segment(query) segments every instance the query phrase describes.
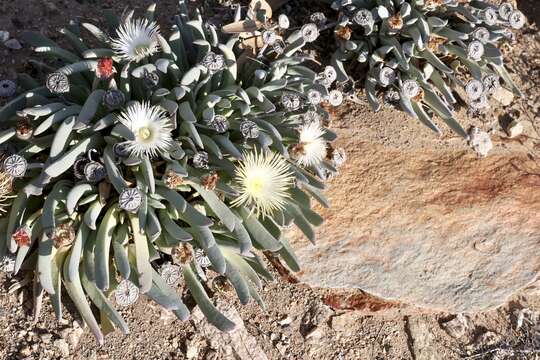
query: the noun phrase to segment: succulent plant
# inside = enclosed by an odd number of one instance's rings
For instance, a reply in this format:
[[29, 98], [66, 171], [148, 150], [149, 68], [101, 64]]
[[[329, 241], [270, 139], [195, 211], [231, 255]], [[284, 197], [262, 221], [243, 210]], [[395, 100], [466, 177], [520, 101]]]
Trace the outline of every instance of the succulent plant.
[[334, 32], [340, 46], [332, 57], [332, 64], [336, 69], [338, 82], [347, 80], [349, 76], [358, 77], [358, 73], [366, 74], [364, 82], [368, 100], [372, 108], [378, 112], [383, 102], [400, 106], [407, 113], [439, 134], [440, 130], [433, 120], [433, 115], [437, 115], [452, 129], [464, 137], [468, 135], [455, 119], [453, 106], [457, 101], [454, 93], [459, 94], [472, 110], [477, 111], [488, 106], [487, 97], [498, 89], [502, 77], [504, 85], [516, 93], [520, 93], [504, 66], [502, 53], [497, 46], [502, 41], [513, 38], [512, 29], [518, 29], [525, 24], [525, 16], [506, 2], [496, 7], [487, 1], [479, 0], [337, 0], [332, 3], [332, 8], [340, 13]]
[[49, 293], [57, 318], [62, 318], [62, 292], [64, 288], [99, 342], [104, 341], [101, 328], [93, 313], [91, 303], [100, 311], [100, 320], [128, 332], [128, 327], [113, 305], [127, 306], [144, 294], [185, 321], [190, 312], [172, 285], [180, 280], [211, 323], [223, 331], [231, 331], [236, 325], [219, 312], [210, 300], [204, 282], [208, 272], [222, 274], [229, 280], [243, 305], [252, 299], [265, 307], [257, 292], [263, 280], [273, 278], [259, 255], [266, 250], [280, 257], [293, 270], [298, 270], [298, 262], [282, 230], [294, 224], [313, 242], [314, 228], [324, 220], [311, 209], [312, 199], [329, 206], [323, 194], [324, 181], [344, 159], [344, 154], [328, 145], [336, 136], [322, 125], [326, 116], [319, 100], [308, 102], [308, 94], [322, 99], [330, 94], [318, 75], [302, 64], [309, 59], [299, 51], [305, 43], [296, 32], [282, 42], [283, 52], [269, 46], [255, 57], [245, 50], [239, 35], [221, 36], [214, 26], [204, 22], [197, 10], [191, 19], [184, 0], [167, 39], [154, 20], [155, 4], [148, 9], [144, 18], [136, 19], [131, 11], [120, 19], [110, 12], [105, 13], [108, 27], [105, 31], [92, 24], [72, 22], [60, 31], [73, 48], [68, 51], [39, 33], [27, 32], [23, 38], [36, 52], [56, 60], [59, 68], [43, 65], [50, 70], [43, 86], [27, 75], [19, 75], [18, 86], [26, 90], [0, 109], [2, 158], [0, 190], [3, 201], [10, 201], [7, 216], [1, 219], [0, 255], [15, 255], [14, 274], [25, 271], [25, 279], [34, 281], [35, 312], [39, 312], [43, 292]]

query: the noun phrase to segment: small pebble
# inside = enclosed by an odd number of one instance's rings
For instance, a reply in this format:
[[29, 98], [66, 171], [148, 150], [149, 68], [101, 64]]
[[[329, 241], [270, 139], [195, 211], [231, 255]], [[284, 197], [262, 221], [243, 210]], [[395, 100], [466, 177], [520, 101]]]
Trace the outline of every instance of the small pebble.
[[16, 89], [17, 87], [15, 83], [13, 81], [5, 79], [6, 80], [0, 80], [0, 97], [7, 98], [12, 96], [16, 93]]
[[522, 134], [524, 129], [522, 123], [516, 120], [514, 120], [506, 127], [506, 132], [509, 138], [514, 138]]
[[17, 39], [10, 39], [6, 41], [5, 40], [4, 45], [8, 48], [14, 50], [18, 50], [22, 49], [22, 45], [20, 43]]
[[7, 41], [9, 39], [10, 33], [7, 31], [0, 31], [0, 40], [2, 43]]

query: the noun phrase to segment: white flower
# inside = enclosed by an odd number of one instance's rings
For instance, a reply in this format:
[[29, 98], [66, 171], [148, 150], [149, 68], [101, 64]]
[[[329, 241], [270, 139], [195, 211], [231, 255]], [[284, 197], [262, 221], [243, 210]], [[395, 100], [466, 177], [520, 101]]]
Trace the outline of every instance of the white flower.
[[291, 186], [293, 182], [293, 175], [287, 162], [279, 153], [268, 153], [253, 151], [248, 153], [244, 154], [244, 160], [236, 167], [235, 178], [240, 195], [232, 202], [232, 206], [240, 206], [245, 205], [252, 208], [256, 215], [267, 216], [277, 210], [283, 209], [285, 203], [290, 196], [287, 191]]
[[323, 137], [325, 131], [316, 123], [312, 122], [301, 127], [299, 131], [299, 143], [294, 146], [294, 150], [297, 162], [304, 166], [314, 166], [323, 161], [327, 154], [327, 144]]
[[111, 45], [116, 54], [123, 60], [138, 62], [147, 57], [154, 55], [159, 49], [158, 37], [159, 33], [159, 26], [154, 22], [150, 22], [146, 19], [140, 19], [134, 20], [130, 19], [123, 23], [116, 32], [117, 34], [117, 38], [111, 40]]
[[126, 140], [126, 145], [130, 153], [135, 156], [139, 157], [147, 155], [150, 156], [155, 156], [158, 151], [162, 151], [171, 146], [172, 142], [172, 135], [171, 137], [172, 126], [167, 118], [163, 109], [157, 106], [151, 106], [148, 102], [141, 103], [137, 102], [127, 107], [119, 116], [119, 121], [127, 127], [131, 132], [134, 138]]

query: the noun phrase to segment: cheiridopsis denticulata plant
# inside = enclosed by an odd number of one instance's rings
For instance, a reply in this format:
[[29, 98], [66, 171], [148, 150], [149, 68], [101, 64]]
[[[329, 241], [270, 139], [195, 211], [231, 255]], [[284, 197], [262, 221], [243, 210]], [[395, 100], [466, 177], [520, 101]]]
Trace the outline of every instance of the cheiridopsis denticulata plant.
[[[243, 305], [253, 298], [264, 307], [257, 291], [263, 280], [273, 278], [258, 255], [262, 249], [280, 257], [294, 271], [299, 266], [282, 230], [294, 223], [313, 242], [313, 227], [322, 224], [322, 218], [311, 209], [311, 198], [328, 207], [322, 192], [325, 178], [335, 172], [343, 156], [328, 145], [336, 136], [322, 125], [325, 114], [313, 90], [327, 91], [318, 82], [318, 76], [301, 65], [307, 59], [298, 51], [302, 47], [284, 40], [285, 49], [294, 47], [294, 51], [270, 51], [255, 58], [244, 54], [237, 36], [223, 37], [197, 13], [190, 20], [185, 2], [180, 0], [180, 10], [168, 38], [154, 21], [155, 5], [149, 8], [144, 18], [135, 18], [132, 11], [120, 19], [107, 11], [108, 31], [87, 23], [71, 23], [61, 31], [74, 50], [62, 49], [57, 43], [37, 33], [28, 32], [23, 38], [39, 53], [60, 61], [60, 68], [51, 68], [44, 87], [27, 75], [19, 76], [19, 87], [26, 90], [0, 110], [2, 155], [1, 187], [3, 198], [15, 195], [6, 217], [1, 218], [1, 254], [14, 259], [13, 274], [26, 273], [24, 282], [33, 281], [36, 316], [44, 293], [48, 293], [58, 319], [62, 317], [61, 295], [63, 287], [100, 343], [104, 336], [89, 304], [97, 306], [101, 319], [127, 333], [129, 328], [113, 305], [125, 306], [133, 303], [141, 292], [185, 321], [190, 312], [172, 285], [180, 279], [210, 322], [223, 331], [232, 331], [236, 326], [214, 307], [203, 284], [210, 269], [229, 280]], [[89, 36], [99, 47], [91, 49], [83, 38]]]
[[502, 54], [497, 46], [500, 42], [513, 36], [511, 29], [520, 29], [526, 21], [524, 15], [506, 2], [497, 7], [487, 1], [475, 0], [335, 0], [331, 7], [339, 12], [335, 32], [339, 47], [331, 60], [338, 73], [338, 82], [356, 74], [353, 68], [359, 65], [368, 68], [364, 83], [368, 101], [375, 112], [381, 108], [381, 95], [385, 104], [398, 105], [407, 113], [438, 133], [442, 132], [433, 120], [433, 115], [437, 115], [451, 128], [463, 137], [468, 135], [455, 119], [453, 106], [457, 101], [454, 93], [461, 93], [472, 112], [479, 112], [488, 107], [488, 96], [497, 91], [502, 77], [504, 85], [517, 94], [521, 93], [504, 67]]

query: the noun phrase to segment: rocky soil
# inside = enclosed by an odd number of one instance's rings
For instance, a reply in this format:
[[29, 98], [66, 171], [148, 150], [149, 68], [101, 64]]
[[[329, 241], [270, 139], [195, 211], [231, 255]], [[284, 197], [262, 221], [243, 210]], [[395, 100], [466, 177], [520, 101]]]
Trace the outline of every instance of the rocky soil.
[[[540, 358], [540, 281], [533, 282], [540, 268], [539, 208], [540, 180], [540, 39], [536, 25], [540, 19], [540, 6], [536, 0], [517, 1], [532, 24], [518, 36], [518, 43], [508, 49], [509, 68], [527, 96], [504, 105], [494, 103], [492, 111], [481, 118], [470, 119], [462, 112], [459, 119], [467, 126], [475, 125], [491, 133], [495, 148], [486, 159], [477, 160], [467, 145], [447, 131], [441, 139], [401, 113], [390, 109], [372, 115], [366, 104], [354, 104], [336, 114], [333, 125], [341, 136], [339, 144], [347, 149], [349, 161], [328, 189], [334, 208], [325, 212], [326, 223], [320, 231], [318, 247], [312, 248], [305, 239], [295, 243], [305, 267], [299, 275], [275, 271], [276, 281], [266, 284], [262, 296], [268, 308], [264, 312], [255, 304], [241, 306], [229, 291], [215, 293], [216, 303], [243, 327], [231, 335], [220, 334], [203, 320], [196, 308], [190, 321], [183, 323], [145, 298], [122, 312], [132, 331], [127, 337], [117, 331], [107, 335], [105, 346], [99, 347], [69, 304], [64, 310], [64, 320], [57, 322], [47, 301], [38, 319], [33, 319], [28, 289], [8, 293], [8, 289], [22, 279], [0, 278], [0, 358], [11, 359], [348, 359], [531, 359]], [[22, 0], [0, 2], [0, 31], [8, 31], [9, 44], [0, 45], [0, 78], [13, 78], [16, 72], [28, 71], [31, 52], [17, 37], [23, 29], [39, 30], [55, 39], [58, 26], [79, 15], [98, 23], [100, 9], [133, 7], [140, 12], [149, 4], [148, 0]], [[221, 20], [231, 13], [211, 7], [211, 1], [191, 2]], [[168, 22], [175, 7], [174, 0], [159, 1], [161, 21]], [[510, 138], [504, 130], [510, 119], [520, 121], [524, 129], [521, 136]], [[296, 5], [310, 4], [308, 0], [292, 2]], [[399, 241], [404, 233], [406, 241]]]

